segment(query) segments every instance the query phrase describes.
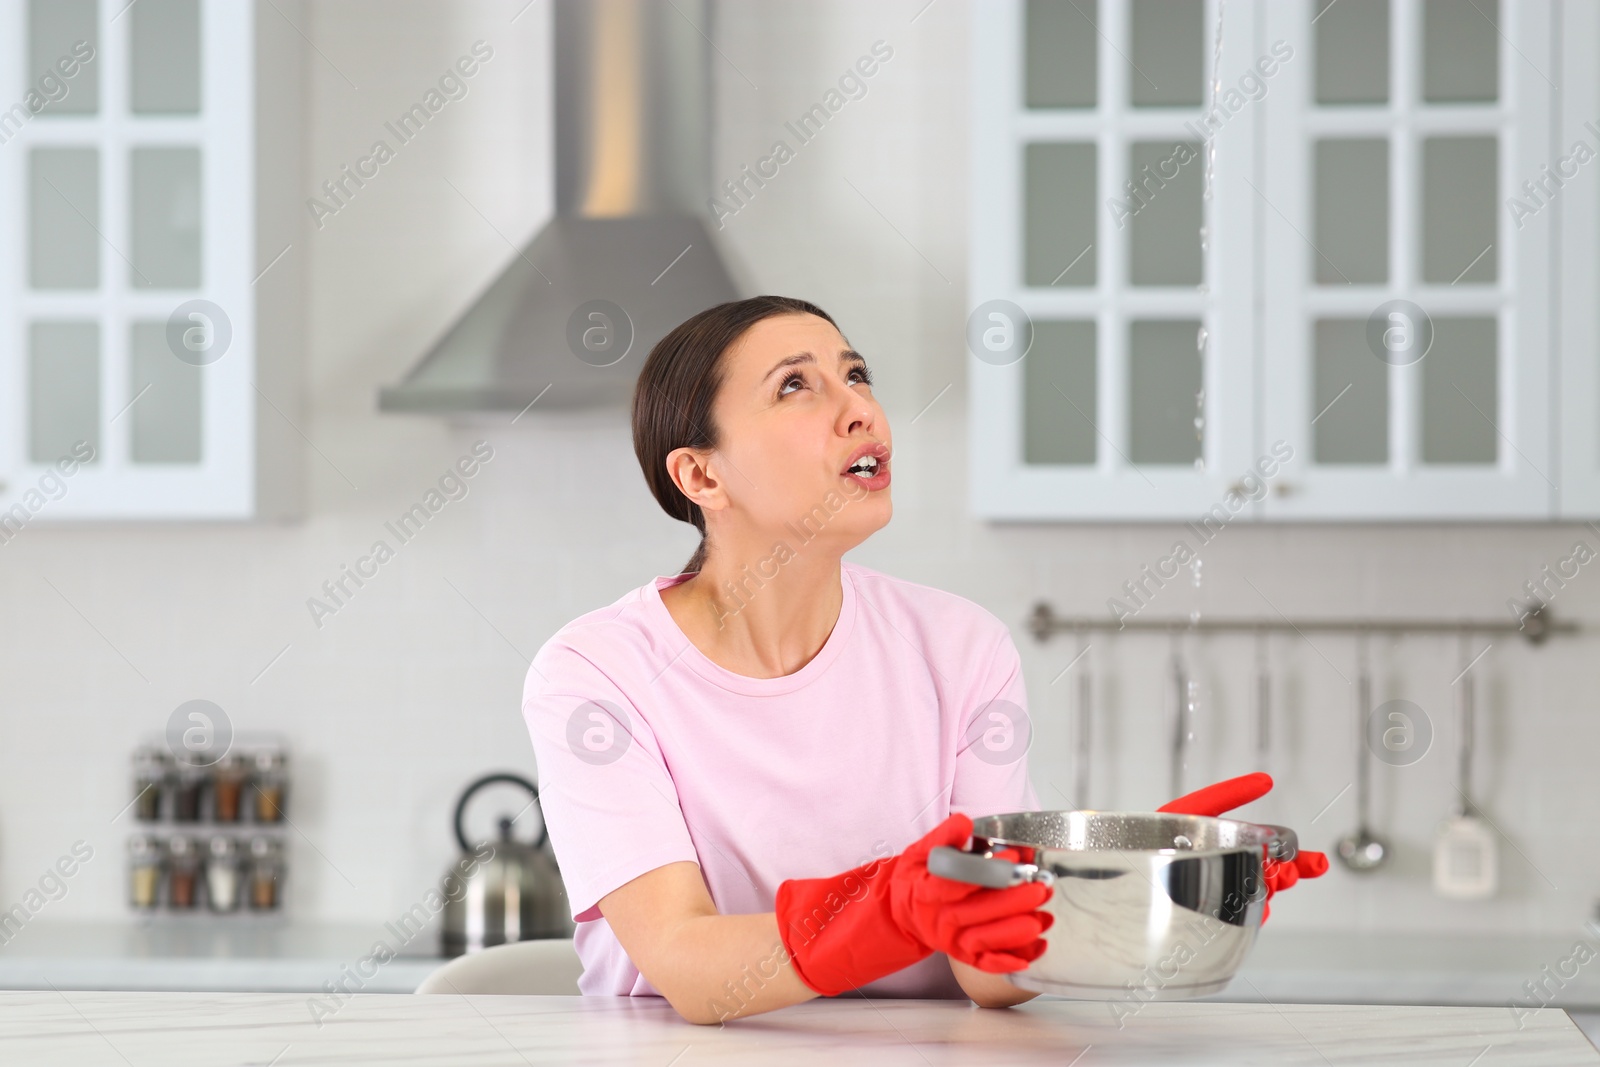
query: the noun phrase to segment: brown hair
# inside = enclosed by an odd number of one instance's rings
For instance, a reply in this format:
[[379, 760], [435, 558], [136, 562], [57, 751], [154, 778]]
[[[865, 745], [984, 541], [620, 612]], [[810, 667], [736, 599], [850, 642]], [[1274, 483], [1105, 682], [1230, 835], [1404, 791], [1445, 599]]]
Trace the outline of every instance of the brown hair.
[[632, 398], [632, 425], [634, 449], [652, 494], [670, 517], [693, 524], [701, 535], [701, 543], [682, 570], [698, 572], [707, 557], [706, 525], [702, 510], [679, 490], [667, 470], [666, 458], [676, 448], [714, 449], [719, 441], [710, 411], [723, 380], [721, 359], [751, 326], [767, 318], [788, 314], [810, 314], [837, 325], [823, 309], [797, 298], [764, 295], [721, 304], [697, 313], [673, 329], [653, 347], [640, 372]]

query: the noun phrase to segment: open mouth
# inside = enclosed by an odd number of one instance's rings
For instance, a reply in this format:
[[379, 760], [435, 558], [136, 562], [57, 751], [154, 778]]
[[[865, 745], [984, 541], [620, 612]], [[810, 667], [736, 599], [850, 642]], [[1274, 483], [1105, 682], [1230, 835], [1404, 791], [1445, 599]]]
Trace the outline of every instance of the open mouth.
[[869, 490], [876, 490], [886, 488], [889, 480], [889, 449], [883, 445], [877, 442], [861, 445], [849, 459], [847, 466], [840, 472], [842, 476], [855, 478]]

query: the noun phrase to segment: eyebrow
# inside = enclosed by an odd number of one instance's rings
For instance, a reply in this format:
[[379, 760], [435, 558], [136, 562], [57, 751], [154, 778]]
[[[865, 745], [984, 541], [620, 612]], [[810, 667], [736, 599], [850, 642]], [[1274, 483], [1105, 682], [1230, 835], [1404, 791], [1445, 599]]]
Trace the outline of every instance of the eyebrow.
[[[783, 369], [798, 365], [818, 362], [810, 351], [793, 354], [776, 363], [763, 378], [763, 383]], [[866, 365], [865, 357], [855, 350], [847, 348], [838, 353], [840, 363], [848, 362]]]

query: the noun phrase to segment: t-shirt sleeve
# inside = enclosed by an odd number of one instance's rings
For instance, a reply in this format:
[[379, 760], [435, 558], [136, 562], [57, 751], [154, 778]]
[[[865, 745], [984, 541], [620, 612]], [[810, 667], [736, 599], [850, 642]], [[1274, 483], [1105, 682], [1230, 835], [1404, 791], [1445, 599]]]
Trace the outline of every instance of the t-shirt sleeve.
[[558, 637], [539, 652], [527, 675], [522, 708], [537, 762], [541, 807], [575, 921], [582, 922], [600, 918], [596, 903], [608, 893], [650, 870], [678, 861], [698, 862], [670, 773], [644, 714], [605, 674], [575, 650], [556, 644]]
[[997, 640], [989, 643], [990, 652], [978, 660], [969, 685], [963, 687], [961, 722], [950, 805], [951, 810], [974, 816], [1036, 810], [1040, 807], [1029, 778], [1027, 754], [1032, 742], [1032, 729], [1020, 657], [1008, 630], [997, 619], [992, 621], [999, 632]]

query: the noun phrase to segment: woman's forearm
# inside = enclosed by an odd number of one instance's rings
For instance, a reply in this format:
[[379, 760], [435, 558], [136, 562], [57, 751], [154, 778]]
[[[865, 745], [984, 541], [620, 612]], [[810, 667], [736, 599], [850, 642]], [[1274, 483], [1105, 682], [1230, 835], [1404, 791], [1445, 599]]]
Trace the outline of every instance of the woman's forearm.
[[[718, 915], [697, 865], [681, 860], [647, 872], [601, 898], [597, 906], [638, 971], [688, 1021], [707, 1025], [765, 1012], [810, 1000], [819, 995], [799, 978], [781, 938], [775, 913]], [[1032, 998], [1000, 976], [950, 961], [963, 990], [980, 1006], [1001, 1007]], [[836, 925], [829, 928], [849, 940], [852, 932]]]
[[649, 967], [641, 966], [641, 970], [684, 1018], [695, 1023], [718, 1023], [734, 1018], [766, 1012], [814, 998], [818, 995], [801, 981], [791, 965], [779, 934], [774, 913], [733, 915], [703, 915], [683, 919], [664, 933]]
[[[651, 980], [684, 1018], [695, 1023], [719, 1023], [733, 1018], [757, 1014], [809, 1000], [817, 996], [796, 974], [779, 937], [775, 915], [767, 914], [697, 916], [683, 921], [664, 939], [663, 952], [669, 959], [662, 968], [662, 981]], [[950, 964], [962, 989], [980, 1007], [999, 1008], [1022, 1003], [1039, 995], [1014, 986], [1004, 975], [988, 973], [954, 960]]]

